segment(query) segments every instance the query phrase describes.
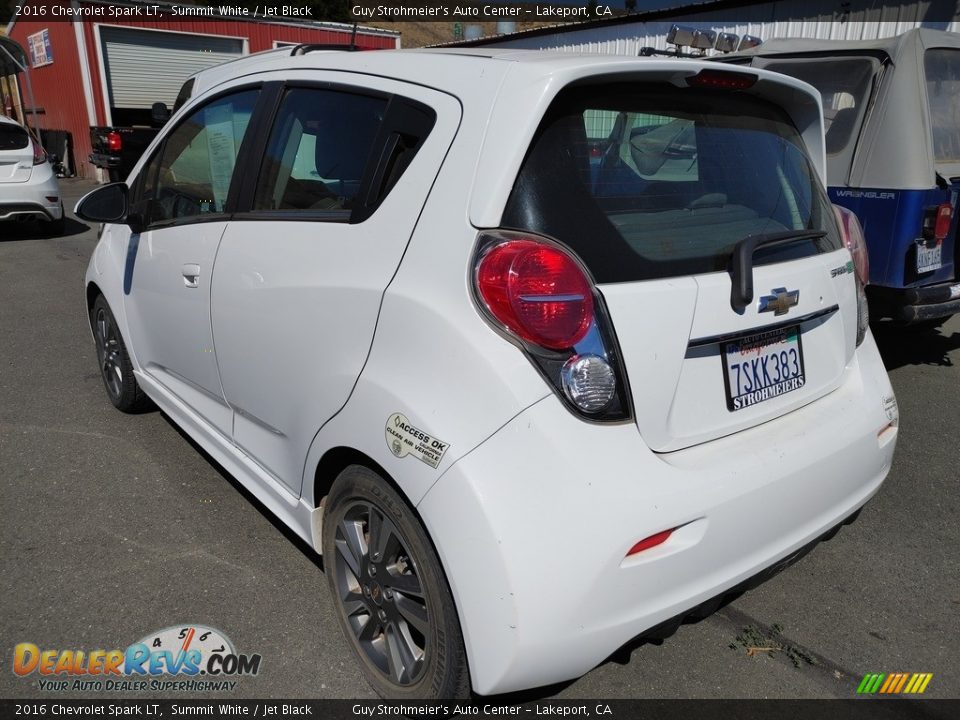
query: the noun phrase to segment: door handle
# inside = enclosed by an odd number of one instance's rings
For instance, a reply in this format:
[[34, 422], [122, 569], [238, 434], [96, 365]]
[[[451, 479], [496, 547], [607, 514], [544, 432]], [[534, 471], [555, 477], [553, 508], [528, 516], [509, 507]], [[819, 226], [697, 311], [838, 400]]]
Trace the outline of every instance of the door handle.
[[188, 263], [183, 265], [182, 272], [185, 286], [189, 288], [197, 288], [198, 286], [200, 274], [200, 266], [197, 264]]

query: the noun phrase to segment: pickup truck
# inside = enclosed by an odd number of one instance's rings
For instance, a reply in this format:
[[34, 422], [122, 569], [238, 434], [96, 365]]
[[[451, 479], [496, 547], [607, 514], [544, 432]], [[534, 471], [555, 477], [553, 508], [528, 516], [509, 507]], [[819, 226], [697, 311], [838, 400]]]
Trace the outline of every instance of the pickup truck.
[[127, 177], [144, 151], [170, 117], [170, 113], [165, 103], [154, 103], [151, 112], [152, 125], [128, 127], [106, 126], [91, 127], [90, 131], [92, 152], [88, 158], [94, 166], [107, 170], [110, 182], [122, 181]]

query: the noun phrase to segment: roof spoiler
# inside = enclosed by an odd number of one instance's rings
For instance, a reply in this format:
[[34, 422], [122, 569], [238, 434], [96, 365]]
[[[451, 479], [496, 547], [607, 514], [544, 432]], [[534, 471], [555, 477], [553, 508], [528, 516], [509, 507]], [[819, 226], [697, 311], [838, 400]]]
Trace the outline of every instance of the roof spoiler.
[[297, 44], [291, 51], [291, 57], [305, 54], [315, 51], [343, 51], [352, 52], [361, 50], [356, 44], [356, 39], [358, 23], [354, 22], [353, 24], [349, 43], [343, 44], [331, 43], [333, 44]]
[[348, 44], [338, 44], [334, 43], [320, 44], [299, 44], [292, 48], [290, 55], [293, 56], [304, 55], [310, 52], [321, 51], [341, 51], [352, 52], [361, 50], [352, 42]]

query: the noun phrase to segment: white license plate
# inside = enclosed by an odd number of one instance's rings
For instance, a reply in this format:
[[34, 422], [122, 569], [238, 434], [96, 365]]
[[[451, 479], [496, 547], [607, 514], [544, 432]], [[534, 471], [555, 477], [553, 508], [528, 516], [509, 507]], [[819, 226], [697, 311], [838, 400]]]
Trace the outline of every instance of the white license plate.
[[942, 267], [942, 243], [929, 248], [922, 244], [917, 244], [916, 265], [916, 270], [918, 274], [939, 269]]
[[727, 403], [729, 411], [737, 411], [802, 388], [805, 382], [802, 348], [799, 327], [791, 326], [743, 337], [724, 345], [723, 352]]

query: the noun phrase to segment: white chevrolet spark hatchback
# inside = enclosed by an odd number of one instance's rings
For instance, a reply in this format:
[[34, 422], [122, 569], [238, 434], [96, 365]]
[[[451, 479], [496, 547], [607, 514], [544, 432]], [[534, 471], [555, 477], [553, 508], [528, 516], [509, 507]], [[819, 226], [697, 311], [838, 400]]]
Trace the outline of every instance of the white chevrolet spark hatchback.
[[500, 693], [576, 678], [637, 637], [660, 637], [781, 567], [852, 518], [880, 486], [889, 469], [898, 429], [897, 404], [867, 324], [862, 283], [868, 275], [857, 219], [830, 206], [823, 188], [824, 146], [819, 96], [810, 86], [786, 76], [690, 61], [506, 52], [315, 52], [299, 47], [236, 61], [207, 76], [140, 160], [128, 183], [100, 187], [77, 205], [80, 217], [106, 223], [86, 274], [86, 302], [106, 390], [113, 405], [128, 411], [149, 397], [286, 524], [321, 553], [342, 626], [368, 680], [379, 693], [402, 698]]

